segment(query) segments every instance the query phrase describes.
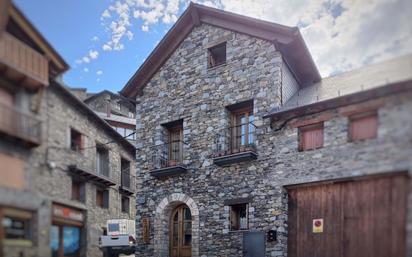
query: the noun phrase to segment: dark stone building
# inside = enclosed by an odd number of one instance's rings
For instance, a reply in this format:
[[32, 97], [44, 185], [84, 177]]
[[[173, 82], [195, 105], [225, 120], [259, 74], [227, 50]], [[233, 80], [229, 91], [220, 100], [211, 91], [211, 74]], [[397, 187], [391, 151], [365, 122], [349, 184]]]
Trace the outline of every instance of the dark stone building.
[[253, 19], [202, 6], [192, 3], [120, 93], [136, 100], [137, 138], [137, 201], [138, 255], [143, 256], [406, 256], [412, 252], [412, 215], [407, 214], [412, 202], [408, 190], [411, 186], [408, 178], [412, 167], [412, 97], [412, 60], [410, 56], [329, 78], [321, 79], [298, 29]]

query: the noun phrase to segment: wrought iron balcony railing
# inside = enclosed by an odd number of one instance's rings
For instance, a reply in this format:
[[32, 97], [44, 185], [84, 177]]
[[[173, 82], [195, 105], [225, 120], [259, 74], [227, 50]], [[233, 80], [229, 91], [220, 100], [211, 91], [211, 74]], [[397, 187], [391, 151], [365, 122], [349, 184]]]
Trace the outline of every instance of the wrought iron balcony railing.
[[214, 156], [219, 156], [237, 153], [247, 151], [256, 151], [255, 142], [255, 135], [256, 127], [252, 122], [248, 122], [250, 123], [246, 123], [226, 128], [216, 135], [215, 142], [215, 149]]
[[38, 119], [31, 115], [25, 113], [15, 108], [0, 103], [0, 132], [20, 141], [30, 146], [36, 146], [40, 145], [41, 141], [41, 123]]
[[130, 174], [129, 170], [122, 170], [121, 173], [121, 180], [120, 189], [121, 191], [129, 194], [133, 194], [135, 191], [135, 177], [131, 174]]
[[213, 152], [214, 163], [218, 165], [224, 165], [228, 164], [252, 159], [256, 159], [256, 148], [255, 144], [256, 134], [255, 136], [256, 127], [253, 122], [250, 122], [226, 128], [216, 134], [215, 142], [214, 154]]
[[76, 174], [85, 178], [86, 179], [92, 180], [101, 184], [108, 186], [112, 186], [117, 183], [111, 178], [110, 170], [110, 166], [108, 161], [97, 161], [97, 158], [87, 158], [81, 155], [77, 155], [75, 164], [69, 166], [69, 170]]
[[150, 166], [151, 170], [160, 169], [170, 167], [179, 166], [183, 164], [183, 141], [173, 141], [168, 143], [163, 144], [152, 147], [151, 152]]

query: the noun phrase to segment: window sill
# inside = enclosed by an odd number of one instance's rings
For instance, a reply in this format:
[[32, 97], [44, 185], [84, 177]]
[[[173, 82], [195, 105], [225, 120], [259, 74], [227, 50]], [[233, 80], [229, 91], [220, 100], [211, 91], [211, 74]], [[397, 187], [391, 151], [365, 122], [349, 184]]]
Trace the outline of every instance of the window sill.
[[33, 246], [33, 242], [31, 240], [23, 239], [4, 239], [3, 244], [4, 242], [4, 246], [8, 246], [25, 247], [31, 247]]
[[219, 69], [219, 68], [227, 66], [227, 63], [226, 62], [212, 67], [208, 67], [207, 70], [207, 71], [211, 71]]
[[229, 233], [241, 233], [248, 232], [251, 230], [249, 229], [243, 229], [241, 230], [229, 230]]

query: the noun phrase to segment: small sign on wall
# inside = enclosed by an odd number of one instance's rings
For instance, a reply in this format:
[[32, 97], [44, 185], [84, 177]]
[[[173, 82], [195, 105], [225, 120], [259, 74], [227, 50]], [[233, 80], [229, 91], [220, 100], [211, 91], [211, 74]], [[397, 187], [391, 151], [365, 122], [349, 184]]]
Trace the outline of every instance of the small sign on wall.
[[321, 218], [317, 219], [313, 219], [312, 229], [313, 233], [323, 233], [324, 223], [323, 219]]
[[142, 234], [143, 240], [145, 244], [149, 244], [150, 242], [150, 230], [149, 217], [148, 219], [147, 217], [142, 219]]

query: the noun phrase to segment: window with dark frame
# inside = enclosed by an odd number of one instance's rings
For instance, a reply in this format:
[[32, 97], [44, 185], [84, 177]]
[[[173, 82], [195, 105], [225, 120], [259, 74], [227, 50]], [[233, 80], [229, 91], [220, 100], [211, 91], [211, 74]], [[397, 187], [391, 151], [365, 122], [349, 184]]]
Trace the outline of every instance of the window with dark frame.
[[164, 125], [164, 126], [167, 130], [167, 151], [168, 159], [167, 166], [171, 167], [179, 164], [182, 163], [183, 159], [183, 120], [177, 120], [179, 121], [172, 122]]
[[130, 161], [127, 160], [123, 158], [121, 158], [121, 186], [127, 188], [131, 189], [131, 176], [130, 165]]
[[253, 123], [254, 119], [253, 108], [253, 101], [249, 101], [247, 105], [235, 109], [231, 109], [231, 119], [230, 134], [231, 140], [230, 138], [231, 149], [241, 149], [242, 147], [249, 146], [253, 145], [255, 141], [254, 135], [255, 127]]
[[103, 208], [108, 208], [109, 206], [109, 192], [106, 190], [100, 189], [96, 189], [96, 206]]
[[247, 230], [248, 228], [248, 204], [244, 203], [245, 204], [240, 204], [230, 205], [230, 230], [234, 231], [239, 230]]
[[96, 150], [96, 168], [97, 174], [104, 175], [104, 176], [109, 177], [109, 154], [108, 149], [105, 148], [99, 145], [97, 145]]
[[32, 241], [31, 226], [32, 214], [31, 212], [15, 209], [4, 208], [0, 210], [3, 214], [2, 219], [0, 224], [3, 228], [3, 233], [4, 239], [13, 240], [25, 240]]
[[324, 127], [323, 122], [319, 123], [318, 123], [300, 127], [298, 128], [299, 136], [299, 151], [304, 151], [318, 149], [323, 147], [324, 143]]
[[349, 117], [348, 138], [349, 142], [354, 142], [363, 140], [372, 139], [377, 137], [378, 121], [377, 111], [373, 111], [369, 112], [353, 115]]
[[83, 149], [83, 137], [81, 133], [76, 130], [72, 128], [70, 130], [70, 149], [77, 152], [81, 152]]
[[224, 43], [221, 43], [208, 49], [208, 68], [210, 68], [218, 66], [223, 64], [226, 63], [226, 42], [222, 42]]
[[74, 200], [82, 202], [85, 202], [85, 186], [84, 182], [73, 179], [72, 180], [71, 198], [73, 200]]
[[129, 197], [125, 196], [122, 196], [121, 199], [121, 211], [124, 213], [129, 213], [130, 209], [130, 201]]

